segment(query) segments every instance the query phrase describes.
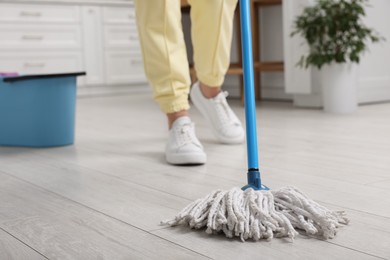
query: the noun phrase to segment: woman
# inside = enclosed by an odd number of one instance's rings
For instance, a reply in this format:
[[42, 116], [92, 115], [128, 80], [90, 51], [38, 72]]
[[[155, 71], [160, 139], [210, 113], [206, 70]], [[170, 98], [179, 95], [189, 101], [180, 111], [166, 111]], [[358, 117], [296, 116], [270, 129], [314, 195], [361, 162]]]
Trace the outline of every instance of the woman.
[[245, 134], [241, 123], [229, 106], [226, 100], [226, 94], [220, 90], [230, 63], [230, 53], [233, 29], [233, 21], [237, 0], [188, 0], [191, 6], [192, 36], [195, 68], [199, 81], [193, 85], [190, 93], [190, 75], [181, 21], [181, 5], [179, 0], [135, 0], [138, 29], [142, 48], [145, 72], [152, 87], [155, 101], [160, 105], [162, 111], [167, 115], [169, 131], [168, 142], [166, 148], [166, 159], [169, 164], [204, 164], [207, 157], [195, 133], [194, 125], [188, 115], [189, 105], [188, 98], [189, 92], [192, 101], [211, 126], [217, 138], [221, 143], [234, 144], [243, 142]]

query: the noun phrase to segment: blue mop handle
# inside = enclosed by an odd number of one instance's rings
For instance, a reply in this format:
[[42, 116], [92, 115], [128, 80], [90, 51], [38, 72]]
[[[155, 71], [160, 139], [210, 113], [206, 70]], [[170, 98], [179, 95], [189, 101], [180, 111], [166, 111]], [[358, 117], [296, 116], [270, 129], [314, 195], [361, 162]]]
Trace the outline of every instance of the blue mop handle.
[[244, 91], [245, 111], [246, 127], [247, 143], [248, 165], [248, 169], [258, 169], [258, 152], [257, 141], [256, 118], [256, 112], [254, 88], [254, 80], [252, 42], [251, 20], [250, 13], [250, 0], [240, 0], [240, 19], [242, 39], [243, 72], [244, 80]]
[[252, 37], [250, 7], [250, 0], [240, 0], [240, 17], [241, 29], [243, 62], [245, 110], [247, 146], [248, 166], [247, 180], [248, 184], [241, 189], [245, 189], [251, 188], [257, 190], [268, 190], [268, 187], [262, 184], [260, 174], [258, 160], [257, 132], [256, 127], [256, 111], [254, 89], [254, 67], [253, 62]]

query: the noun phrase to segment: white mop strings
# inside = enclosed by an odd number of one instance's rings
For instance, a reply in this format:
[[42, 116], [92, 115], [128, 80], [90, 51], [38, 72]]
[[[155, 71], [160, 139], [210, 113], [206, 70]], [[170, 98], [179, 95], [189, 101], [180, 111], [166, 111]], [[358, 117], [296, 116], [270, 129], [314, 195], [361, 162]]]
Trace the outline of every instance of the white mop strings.
[[194, 202], [185, 207], [174, 219], [161, 222], [164, 225], [188, 225], [192, 228], [198, 229], [205, 228], [208, 234], [223, 232], [227, 237], [231, 238], [235, 236], [239, 237], [244, 241], [248, 239], [258, 240], [261, 239], [266, 239], [270, 240], [274, 237], [288, 237], [292, 239], [298, 235], [296, 229], [303, 230], [309, 235], [325, 239], [333, 238], [336, 234], [339, 227], [348, 224], [349, 221], [344, 212], [330, 210], [308, 198], [300, 191], [293, 187], [286, 187], [278, 190], [266, 191], [255, 191], [251, 188], [244, 191], [238, 188], [234, 188], [229, 191], [215, 191], [205, 197]]

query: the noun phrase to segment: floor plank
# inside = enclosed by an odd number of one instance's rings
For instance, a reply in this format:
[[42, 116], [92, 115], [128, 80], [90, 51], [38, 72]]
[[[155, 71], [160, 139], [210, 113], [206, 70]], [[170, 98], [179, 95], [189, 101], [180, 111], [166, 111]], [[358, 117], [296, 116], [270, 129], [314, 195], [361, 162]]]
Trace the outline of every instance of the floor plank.
[[1, 167], [1, 171], [21, 179], [89, 207], [108, 215], [113, 216], [139, 228], [146, 230], [150, 230], [158, 228], [162, 216], [172, 215], [176, 213], [178, 208], [188, 203], [188, 200], [181, 199], [176, 196], [143, 186], [134, 184], [121, 179], [113, 178], [100, 172], [91, 170], [84, 167], [51, 160], [45, 160], [32, 154], [27, 156], [21, 156], [22, 160], [17, 160], [17, 156], [13, 157], [14, 163], [10, 159], [8, 164]]
[[0, 174], [1, 181], [0, 186], [0, 224], [2, 228], [50, 259], [157, 259], [161, 257], [168, 259], [173, 259], [177, 257], [181, 259], [202, 259], [206, 257], [166, 241], [155, 236], [111, 218], [56, 195], [4, 174]]
[[153, 232], [168, 239], [190, 247], [197, 251], [216, 259], [258, 259], [262, 257], [269, 259], [306, 259], [304, 260], [319, 259], [323, 260], [332, 259], [338, 259], [342, 260], [349, 259], [388, 259], [353, 250], [326, 242], [313, 239], [306, 239], [300, 238], [292, 243], [283, 240], [277, 239], [270, 242], [263, 241], [259, 242], [250, 242], [242, 243], [236, 240], [229, 240], [223, 237], [209, 236], [204, 232], [194, 231], [190, 232], [182, 228], [175, 228], [173, 229], [165, 229]]
[[385, 259], [390, 259], [390, 218], [383, 217], [371, 214], [339, 207], [323, 203], [326, 206], [335, 210], [346, 210], [351, 221], [350, 225], [342, 228], [336, 238], [327, 242], [334, 243], [340, 246], [373, 255]]
[[6, 232], [4, 230], [0, 229], [0, 259], [5, 260], [11, 260], [15, 259], [22, 260], [43, 260], [48, 259], [36, 251], [35, 251], [18, 240]]

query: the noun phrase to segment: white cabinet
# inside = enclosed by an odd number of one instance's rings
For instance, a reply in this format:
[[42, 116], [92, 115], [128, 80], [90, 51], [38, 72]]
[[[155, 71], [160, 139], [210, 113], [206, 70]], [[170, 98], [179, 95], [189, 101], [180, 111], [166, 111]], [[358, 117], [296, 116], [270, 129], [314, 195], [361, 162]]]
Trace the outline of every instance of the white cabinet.
[[[0, 3], [0, 71], [8, 72], [13, 71], [25, 74], [58, 73], [80, 71], [86, 71], [88, 76], [79, 78], [79, 85], [87, 88], [100, 87], [99, 93], [103, 92], [102, 87], [110, 88], [109, 93], [113, 93], [117, 85], [127, 86], [145, 84], [146, 80], [143, 70], [142, 57], [137, 33], [134, 9], [131, 1], [125, 1], [121, 4], [112, 5], [109, 1], [90, 4], [82, 0], [71, 4], [54, 0], [41, 3], [32, 1], [28, 4], [9, 1]], [[87, 90], [87, 94], [94, 91]]]
[[121, 48], [119, 49], [129, 50], [129, 47], [138, 51], [140, 49], [138, 36], [135, 25], [131, 26], [126, 25], [122, 26], [105, 25], [105, 47], [109, 50], [116, 49]]
[[24, 23], [22, 24], [15, 24], [11, 26], [8, 24], [0, 24], [0, 49], [17, 50], [44, 50], [67, 49], [75, 50], [76, 49], [81, 50], [81, 36], [80, 27], [76, 25], [66, 25], [38, 24]]
[[119, 7], [105, 7], [104, 10], [104, 23], [107, 24], [116, 24], [116, 25], [120, 24], [127, 25], [127, 24], [134, 25], [136, 24], [135, 18], [134, 7], [125, 8]]
[[[82, 45], [79, 7], [75, 6], [61, 6], [25, 4], [16, 4], [0, 3], [0, 71], [4, 71], [17, 72], [23, 74], [36, 74], [80, 71], [84, 69], [82, 54]], [[79, 84], [83, 84], [83, 79], [79, 79]]]
[[85, 70], [87, 72], [86, 81], [86, 85], [101, 85], [105, 83], [104, 66], [104, 59], [102, 42], [103, 40], [103, 36], [101, 28], [101, 8], [97, 6], [83, 6], [81, 11], [82, 15], [83, 43], [83, 50]]
[[136, 26], [134, 8], [105, 7], [103, 11], [104, 35], [105, 43], [104, 45], [106, 61], [106, 75], [108, 84], [122, 84], [130, 81], [133, 82], [144, 82], [146, 81], [143, 69], [142, 58]]
[[0, 71], [15, 71], [19, 73], [26, 74], [42, 74], [47, 73], [70, 72], [81, 71], [83, 68], [82, 63], [82, 59], [80, 53], [76, 52], [47, 52], [42, 51], [38, 52], [12, 52], [6, 53], [0, 52]]
[[78, 6], [63, 5], [61, 6], [57, 5], [35, 4], [1, 4], [0, 9], [0, 22], [27, 23], [78, 23], [80, 18]]
[[107, 80], [108, 84], [122, 84], [130, 81], [135, 82], [144, 82], [145, 78], [142, 65], [142, 56], [138, 53], [122, 51], [109, 51], [106, 55]]

